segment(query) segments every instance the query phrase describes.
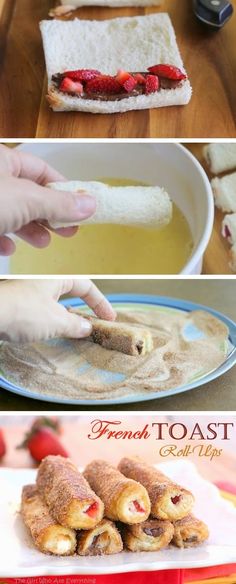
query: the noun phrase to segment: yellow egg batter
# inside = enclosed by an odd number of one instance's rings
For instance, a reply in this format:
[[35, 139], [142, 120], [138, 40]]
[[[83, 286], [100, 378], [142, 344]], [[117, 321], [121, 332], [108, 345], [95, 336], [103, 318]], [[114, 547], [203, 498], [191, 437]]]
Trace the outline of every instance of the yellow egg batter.
[[[18, 241], [17, 250], [11, 260], [11, 274], [126, 274], [176, 274], [180, 272], [190, 256], [194, 242], [186, 218], [174, 203], [173, 208], [173, 216], [169, 225], [159, 230], [155, 229], [114, 225], [87, 225], [81, 226], [76, 236], [66, 239], [53, 234], [51, 244], [48, 248], [39, 250], [32, 247], [22, 241]], [[114, 186], [139, 185], [141, 184], [133, 180], [100, 178], [96, 179]]]

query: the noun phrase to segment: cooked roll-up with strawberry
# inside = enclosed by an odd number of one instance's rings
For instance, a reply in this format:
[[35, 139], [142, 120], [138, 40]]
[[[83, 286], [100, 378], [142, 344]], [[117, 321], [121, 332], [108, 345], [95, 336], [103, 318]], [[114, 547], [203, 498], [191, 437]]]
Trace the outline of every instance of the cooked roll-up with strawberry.
[[119, 470], [128, 478], [138, 481], [144, 486], [148, 493], [151, 503], [151, 516], [161, 519], [166, 519], [173, 521], [180, 519], [190, 513], [194, 502], [194, 498], [191, 492], [175, 483], [172, 481], [160, 471], [154, 467], [135, 457], [136, 458], [123, 458], [118, 465]]
[[83, 476], [69, 459], [58, 456], [47, 456], [41, 463], [38, 471], [37, 480], [37, 485], [40, 495], [45, 501], [51, 514], [61, 525], [75, 529], [91, 529], [101, 521], [104, 511], [104, 504], [93, 491]]
[[110, 520], [119, 521], [129, 524], [139, 523], [147, 519], [150, 513], [150, 501], [146, 490], [142, 485], [135, 481], [127, 478], [123, 475], [114, 467], [108, 463], [102, 460], [94, 460], [85, 468], [84, 475], [92, 488], [102, 500], [105, 506], [105, 514]]
[[133, 552], [146, 551], [157, 551], [168, 546], [173, 537], [174, 531], [174, 527], [170, 521], [166, 520], [150, 519], [140, 524], [130, 526], [124, 525], [122, 528], [122, 537], [125, 544], [128, 549]]
[[123, 548], [123, 544], [121, 536], [119, 532], [114, 523], [107, 519], [103, 519], [96, 527], [92, 529], [87, 531], [83, 531], [79, 532], [78, 537], [78, 546], [77, 550], [79, 555], [85, 556], [108, 555], [115, 554], [121, 552]]
[[172, 543], [180, 548], [194, 547], [199, 545], [206, 540], [209, 536], [209, 530], [206, 524], [202, 521], [196, 518], [190, 514], [182, 519], [175, 522], [174, 525], [174, 533]]
[[56, 522], [50, 514], [47, 506], [39, 495], [36, 485], [27, 485], [23, 487], [21, 503], [21, 514], [24, 522], [30, 532], [35, 545], [42, 553], [64, 556], [73, 555], [76, 549], [76, 532], [68, 527], [64, 527]]

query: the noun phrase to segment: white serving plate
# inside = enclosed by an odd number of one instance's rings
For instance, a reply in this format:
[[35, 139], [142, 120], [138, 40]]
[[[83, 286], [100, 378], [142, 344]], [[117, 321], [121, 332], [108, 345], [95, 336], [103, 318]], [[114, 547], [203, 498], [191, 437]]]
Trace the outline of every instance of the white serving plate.
[[36, 470], [20, 469], [0, 469], [0, 565], [0, 578], [17, 577], [28, 577], [52, 575], [81, 575], [108, 574], [141, 571], [154, 571], [172, 569], [196, 568], [227, 564], [235, 562], [236, 558], [236, 510], [230, 502], [223, 499], [216, 487], [201, 477], [192, 462], [180, 460], [159, 464], [159, 468], [173, 479], [193, 491], [196, 499], [194, 513], [208, 524], [210, 531], [209, 541], [196, 548], [181, 550], [174, 547], [158, 552], [143, 552], [138, 554], [125, 551], [117, 555], [100, 557], [82, 557], [78, 556], [63, 558], [44, 555], [33, 547], [31, 539], [23, 524], [18, 512], [22, 486], [35, 480]]

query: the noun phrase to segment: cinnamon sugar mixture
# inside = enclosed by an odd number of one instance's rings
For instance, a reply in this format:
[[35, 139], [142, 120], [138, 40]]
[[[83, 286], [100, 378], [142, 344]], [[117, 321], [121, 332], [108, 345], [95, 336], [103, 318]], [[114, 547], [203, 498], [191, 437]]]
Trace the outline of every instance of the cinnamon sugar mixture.
[[204, 311], [198, 311], [187, 314], [179, 311], [167, 312], [159, 310], [153, 307], [148, 310], [122, 311], [118, 312], [118, 321], [127, 322], [150, 329], [153, 336], [154, 350], [144, 357], [140, 356], [136, 357], [105, 349], [89, 340], [73, 340], [57, 339], [47, 343], [25, 344], [2, 343], [0, 354], [0, 368], [8, 380], [28, 388], [31, 392], [63, 399], [105, 399], [144, 394], [171, 389], [187, 383], [195, 377], [203, 375], [215, 369], [224, 361], [227, 350], [228, 329], [222, 322]]

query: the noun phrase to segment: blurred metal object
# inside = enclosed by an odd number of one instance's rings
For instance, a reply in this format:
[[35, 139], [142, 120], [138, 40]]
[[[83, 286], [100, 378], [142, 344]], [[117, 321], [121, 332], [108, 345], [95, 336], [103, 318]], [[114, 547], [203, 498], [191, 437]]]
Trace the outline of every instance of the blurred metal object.
[[233, 13], [233, 7], [232, 3], [225, 0], [193, 0], [194, 13], [199, 20], [206, 25], [217, 30], [223, 27], [228, 21], [231, 17]]

